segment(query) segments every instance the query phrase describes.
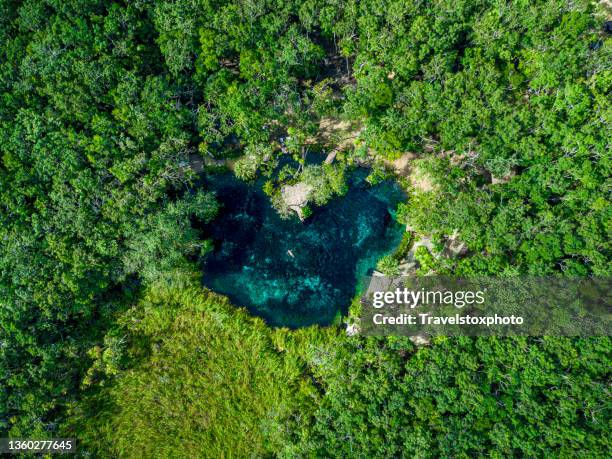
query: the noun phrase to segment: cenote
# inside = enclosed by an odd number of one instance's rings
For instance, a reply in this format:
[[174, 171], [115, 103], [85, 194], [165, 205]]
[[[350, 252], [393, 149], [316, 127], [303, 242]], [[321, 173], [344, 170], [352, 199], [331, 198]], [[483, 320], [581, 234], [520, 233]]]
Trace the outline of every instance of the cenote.
[[313, 214], [303, 223], [296, 215], [284, 220], [280, 218], [261, 188], [261, 183], [248, 184], [237, 179], [230, 173], [210, 174], [206, 179], [206, 186], [215, 192], [222, 205], [219, 215], [206, 231], [215, 243], [214, 252], [208, 256], [203, 267], [203, 284], [215, 291], [225, 295], [237, 306], [243, 306], [273, 325], [293, 328], [313, 324], [329, 324], [346, 311], [358, 287], [358, 280], [374, 267], [379, 258], [396, 247], [401, 240], [404, 228], [393, 219], [395, 207], [406, 196], [394, 181], [387, 181], [371, 187], [365, 180], [367, 170], [359, 169], [351, 174], [349, 190], [345, 196], [336, 198], [323, 207], [315, 208]]

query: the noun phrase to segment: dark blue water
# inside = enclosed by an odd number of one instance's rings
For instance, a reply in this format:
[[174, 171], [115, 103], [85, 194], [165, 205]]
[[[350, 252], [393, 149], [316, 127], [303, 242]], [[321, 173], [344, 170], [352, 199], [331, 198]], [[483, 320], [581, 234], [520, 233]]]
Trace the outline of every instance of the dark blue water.
[[399, 186], [393, 182], [386, 182], [371, 188], [364, 180], [367, 171], [359, 170], [352, 175], [348, 193], [320, 208], [315, 208], [312, 216], [302, 223], [296, 216], [283, 221], [271, 206], [268, 198], [261, 190], [261, 183], [247, 185], [230, 174], [218, 174], [207, 177], [207, 187], [215, 191], [223, 206], [217, 219], [205, 229], [215, 243], [215, 250], [207, 259], [203, 268], [203, 284], [213, 290], [228, 296], [235, 305], [244, 306], [273, 325], [295, 327], [313, 324], [329, 324], [341, 313], [345, 313], [356, 292], [357, 280], [374, 267], [378, 258], [396, 247], [401, 239], [403, 228], [393, 219], [392, 214], [398, 202], [405, 198]]

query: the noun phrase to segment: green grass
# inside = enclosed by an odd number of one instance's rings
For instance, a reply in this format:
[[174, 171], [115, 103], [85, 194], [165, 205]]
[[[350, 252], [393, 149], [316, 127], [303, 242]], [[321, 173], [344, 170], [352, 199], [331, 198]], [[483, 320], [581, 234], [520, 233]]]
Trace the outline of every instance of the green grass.
[[[81, 448], [101, 457], [259, 457], [278, 452], [289, 444], [290, 431], [294, 431], [295, 415], [299, 409], [304, 414], [315, 395], [314, 388], [304, 376], [299, 361], [288, 349], [291, 345], [286, 338], [287, 331], [268, 328], [261, 319], [249, 317], [245, 312], [231, 307], [225, 298], [196, 287], [159, 284], [150, 289], [138, 305], [121, 318], [121, 327], [112, 334], [121, 337], [128, 343], [120, 356], [110, 360], [111, 349], [102, 350], [98, 369], [90, 373], [91, 394], [73, 410], [70, 426], [79, 438]], [[123, 362], [126, 367], [117, 369], [113, 362]]]

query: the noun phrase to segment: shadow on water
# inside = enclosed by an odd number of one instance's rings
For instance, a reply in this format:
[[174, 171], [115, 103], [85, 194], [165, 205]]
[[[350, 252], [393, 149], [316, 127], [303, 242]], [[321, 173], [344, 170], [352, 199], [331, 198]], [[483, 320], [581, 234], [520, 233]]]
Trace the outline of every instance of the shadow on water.
[[358, 279], [374, 266], [378, 258], [398, 245], [404, 229], [391, 216], [398, 202], [405, 197], [399, 186], [390, 180], [371, 188], [364, 180], [368, 172], [361, 169], [352, 174], [348, 193], [318, 209], [303, 223], [295, 216], [283, 221], [269, 203], [269, 199], [261, 190], [261, 183], [248, 184], [238, 180], [230, 173], [208, 175], [206, 179], [207, 188], [215, 191], [222, 207], [216, 220], [206, 227], [207, 236], [213, 239], [216, 247], [203, 266], [203, 285], [229, 297], [234, 304], [245, 307], [271, 324], [278, 326], [298, 327], [313, 324], [330, 324], [340, 312], [345, 313], [355, 293]]

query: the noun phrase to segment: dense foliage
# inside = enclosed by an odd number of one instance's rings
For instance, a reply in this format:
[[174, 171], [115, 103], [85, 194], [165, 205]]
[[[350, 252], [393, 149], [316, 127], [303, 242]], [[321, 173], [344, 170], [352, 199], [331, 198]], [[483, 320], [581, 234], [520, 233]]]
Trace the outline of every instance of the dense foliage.
[[[466, 256], [444, 261], [429, 259], [426, 268], [448, 273], [610, 275], [610, 108], [612, 40], [602, 29], [604, 7], [589, 1], [379, 0], [176, 0], [172, 1], [0, 0], [0, 434], [45, 436], [73, 432], [101, 456], [136, 454], [122, 434], [145, 412], [135, 445], [159, 431], [195, 432], [188, 450], [197, 455], [234, 447], [235, 456], [252, 447], [255, 454], [360, 455], [364, 457], [480, 455], [570, 456], [581, 449], [596, 457], [609, 453], [609, 339], [445, 339], [417, 352], [409, 342], [338, 336], [332, 331], [273, 332], [192, 286], [168, 292], [159, 283], [182, 277], [211, 248], [198, 228], [213, 219], [219, 205], [197, 180], [201, 162], [232, 159], [236, 175], [247, 181], [265, 174], [265, 190], [281, 210], [280, 186], [301, 181], [314, 186], [313, 203], [319, 205], [346, 191], [345, 169], [362, 161], [374, 162], [376, 174], [385, 175], [384, 164], [412, 151], [430, 186], [411, 186], [409, 200], [398, 209], [398, 219], [436, 240], [454, 233], [467, 245]], [[248, 374], [254, 386], [237, 386], [236, 405], [224, 405], [215, 388], [221, 377], [239, 381]], [[184, 386], [190, 397], [181, 400], [189, 419], [177, 419], [170, 408], [156, 418], [152, 411], [160, 396], [171, 405]], [[332, 164], [310, 165], [307, 156], [311, 151], [338, 152]], [[218, 409], [218, 432], [196, 417]], [[341, 132], [321, 132], [332, 118], [352, 127]], [[277, 168], [284, 156], [293, 156], [298, 166]], [[380, 263], [387, 270], [398, 268], [393, 256]], [[166, 393], [164, 378], [170, 378], [174, 393]], [[242, 429], [259, 433], [249, 443]], [[122, 332], [132, 337], [120, 346]]]
[[[315, 395], [314, 386], [301, 376], [300, 362], [282, 350], [282, 333], [266, 326], [262, 320], [250, 317], [243, 311], [237, 311], [223, 298], [184, 283], [169, 285], [155, 284], [138, 304], [122, 316], [117, 327], [105, 338], [106, 347], [94, 349], [95, 362], [85, 382], [100, 388], [74, 409], [69, 430], [79, 438], [82, 450], [100, 457], [106, 456], [123, 457], [224, 457], [228, 451], [239, 457], [259, 457], [281, 450], [288, 445], [299, 410], [305, 411]], [[115, 377], [118, 384], [108, 384]]]
[[[542, 275], [561, 271], [566, 275], [609, 274], [609, 243], [611, 210], [609, 200], [611, 113], [609, 101], [612, 88], [610, 39], [597, 34], [595, 18], [580, 7], [568, 9], [564, 2], [523, 2], [482, 11], [475, 2], [455, 3], [457, 22], [449, 23], [431, 10], [427, 15], [413, 18], [411, 30], [447, 29], [442, 45], [437, 35], [423, 35], [418, 44], [409, 44], [417, 66], [397, 69], [392, 100], [371, 124], [397, 140], [402, 148], [424, 146], [418, 139], [433, 139], [434, 148], [453, 152], [433, 159], [429, 166], [440, 187], [437, 193], [417, 197], [406, 208], [406, 219], [425, 232], [450, 234], [455, 228], [460, 228], [460, 236], [478, 256], [458, 264], [458, 272], [482, 272], [519, 271]], [[395, 69], [392, 52], [390, 68]]]
[[479, 338], [439, 339], [430, 347], [415, 351], [408, 338], [345, 340], [334, 348], [333, 357], [317, 362], [312, 371], [325, 385], [326, 394], [317, 409], [314, 426], [302, 437], [301, 449], [316, 457], [500, 457], [588, 457], [606, 457], [611, 445], [609, 433], [610, 405], [606, 392], [609, 378], [609, 338], [576, 340], [545, 337], [541, 339]]
[[141, 457], [222, 457], [228, 450], [241, 457], [267, 454], [314, 457], [511, 457], [569, 457], [579, 451], [589, 452], [588, 457], [603, 457], [611, 447], [609, 433], [610, 404], [607, 396], [610, 339], [513, 338], [438, 338], [431, 346], [418, 351], [408, 338], [347, 339], [332, 329], [274, 330], [228, 305], [227, 300], [184, 281], [153, 284], [139, 304], [125, 313], [101, 345], [91, 351], [95, 361], [86, 378], [87, 398], [73, 408], [67, 432], [79, 438], [82, 449], [98, 456]]
[[155, 270], [163, 261], [199, 251], [204, 244], [191, 228], [190, 218], [210, 219], [216, 206], [203, 192], [188, 194], [173, 203], [173, 195], [195, 177], [187, 163], [192, 141], [193, 114], [184, 106], [159, 64], [159, 55], [152, 43], [154, 30], [136, 7], [90, 2], [33, 2], [23, 3], [1, 2], [2, 32], [1, 49], [0, 162], [0, 321], [2, 328], [0, 355], [0, 391], [0, 429], [26, 433], [36, 429], [53, 429], [57, 409], [72, 398], [88, 362], [81, 357], [94, 342], [123, 301], [121, 293], [135, 288], [133, 273]]

